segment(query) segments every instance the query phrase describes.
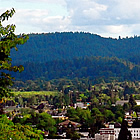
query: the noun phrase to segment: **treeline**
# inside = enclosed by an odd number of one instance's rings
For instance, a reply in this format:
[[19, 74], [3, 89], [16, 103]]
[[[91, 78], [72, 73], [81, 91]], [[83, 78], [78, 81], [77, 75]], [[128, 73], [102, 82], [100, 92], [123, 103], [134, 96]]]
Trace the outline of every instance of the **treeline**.
[[132, 80], [130, 81], [140, 80], [140, 67], [128, 61], [116, 58], [117, 57], [110, 57], [112, 58], [106, 57], [96, 57], [92, 56], [94, 57], [89, 57], [77, 58], [69, 60], [58, 60], [41, 63], [42, 62], [25, 62], [23, 65], [25, 70], [21, 73], [12, 73], [12, 76], [16, 77], [16, 80], [20, 80], [24, 81], [29, 80], [36, 80], [38, 77], [47, 81], [54, 79], [64, 78], [73, 79], [76, 77], [79, 78], [87, 78], [91, 79], [95, 82], [93, 83], [98, 83], [98, 79], [102, 79], [106, 81], [104, 82], [111, 82], [111, 79], [115, 79], [119, 81]]
[[[103, 94], [107, 95], [107, 96], [111, 97], [111, 100], [106, 100], [105, 102], [111, 101], [113, 102], [121, 99], [125, 99], [128, 100], [129, 96], [129, 95], [134, 94], [134, 98], [138, 100], [140, 97], [139, 92], [140, 94], [140, 82], [138, 81], [133, 82], [129, 81], [119, 82], [112, 81], [111, 83], [107, 83], [102, 79], [98, 79], [100, 84], [93, 84], [94, 81], [90, 80], [87, 78], [83, 78], [79, 79], [77, 78], [70, 80], [71, 79], [66, 79], [62, 78], [64, 79], [54, 79], [50, 81], [46, 81], [39, 79], [32, 81], [34, 80], [27, 80], [26, 82], [20, 81], [15, 81], [13, 88], [16, 91], [22, 91], [22, 96], [24, 96], [23, 91], [35, 91], [35, 93], [38, 93], [37, 90], [38, 91], [49, 91], [52, 93], [57, 93], [52, 95], [62, 95], [59, 93], [64, 93], [62, 94], [67, 95], [71, 94], [72, 100], [70, 100], [74, 103], [76, 103], [76, 100], [80, 98], [84, 102], [90, 102], [90, 101], [93, 97], [92, 98], [93, 94], [97, 96], [98, 97]], [[26, 96], [30, 97], [33, 95], [27, 95], [29, 94], [25, 93]], [[40, 92], [40, 98], [42, 98], [42, 94]], [[39, 98], [38, 94], [37, 95], [38, 100]], [[55, 105], [54, 101], [52, 104]], [[46, 93], [44, 97], [46, 98]], [[57, 100], [58, 102], [61, 100]], [[51, 92], [54, 91], [56, 92]], [[18, 96], [20, 95], [15, 95]], [[68, 99], [67, 102], [68, 104]]]
[[17, 52], [13, 49], [11, 53], [11, 56], [14, 62], [21, 64], [22, 64], [29, 61], [30, 62], [46, 62], [56, 60], [68, 59], [72, 59], [76, 57], [94, 56], [111, 57], [116, 57], [121, 58], [132, 61], [133, 62], [137, 64], [139, 64], [139, 60], [140, 46], [139, 48], [140, 41], [140, 37], [135, 36], [130, 38], [123, 38], [122, 40], [120, 36], [119, 39], [105, 38], [95, 34], [80, 32], [74, 32], [76, 33], [70, 32], [63, 32], [61, 33], [57, 32], [55, 33], [34, 34], [29, 34], [29, 40], [23, 46], [19, 47], [19, 51]]

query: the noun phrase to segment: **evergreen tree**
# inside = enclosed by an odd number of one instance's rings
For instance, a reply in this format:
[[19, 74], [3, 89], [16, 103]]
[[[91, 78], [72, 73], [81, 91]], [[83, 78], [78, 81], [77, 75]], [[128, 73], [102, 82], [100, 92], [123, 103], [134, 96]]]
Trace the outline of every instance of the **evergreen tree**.
[[118, 140], [132, 140], [131, 132], [130, 131], [129, 132], [127, 128], [128, 126], [128, 122], [124, 120], [123, 120], [121, 125], [121, 129], [119, 135]]
[[136, 104], [137, 106], [137, 104], [132, 94], [131, 93], [129, 100], [130, 106], [131, 104], [131, 109], [133, 109]]

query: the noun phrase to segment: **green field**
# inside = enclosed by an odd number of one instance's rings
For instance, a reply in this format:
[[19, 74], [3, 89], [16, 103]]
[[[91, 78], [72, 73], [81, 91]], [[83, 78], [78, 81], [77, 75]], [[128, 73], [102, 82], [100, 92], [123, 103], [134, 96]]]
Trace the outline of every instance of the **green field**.
[[58, 95], [58, 91], [27, 91], [23, 92], [17, 91], [18, 92], [13, 92], [14, 96], [19, 96], [26, 97], [30, 97], [34, 95], [43, 95], [48, 96], [52, 95], [53, 96]]

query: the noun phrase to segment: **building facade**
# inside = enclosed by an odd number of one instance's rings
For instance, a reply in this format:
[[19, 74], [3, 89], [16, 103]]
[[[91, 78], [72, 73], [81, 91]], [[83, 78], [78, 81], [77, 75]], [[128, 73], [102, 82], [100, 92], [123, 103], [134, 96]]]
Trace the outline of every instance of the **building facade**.
[[[95, 134], [95, 140], [113, 140], [118, 139], [119, 133], [121, 129], [122, 128], [102, 128], [101, 127], [100, 132], [99, 134]], [[132, 138], [133, 139], [140, 139], [140, 128], [129, 128], [127, 129], [131, 132]]]

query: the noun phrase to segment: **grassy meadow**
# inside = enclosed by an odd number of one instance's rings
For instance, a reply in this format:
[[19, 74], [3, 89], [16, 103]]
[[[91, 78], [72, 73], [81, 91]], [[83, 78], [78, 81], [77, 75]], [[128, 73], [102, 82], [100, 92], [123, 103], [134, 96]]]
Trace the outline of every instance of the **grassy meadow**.
[[15, 96], [30, 97], [34, 95], [41, 95], [50, 96], [50, 95], [54, 96], [58, 94], [58, 91], [23, 91], [25, 92], [15, 91], [17, 92], [12, 92], [14, 95]]

